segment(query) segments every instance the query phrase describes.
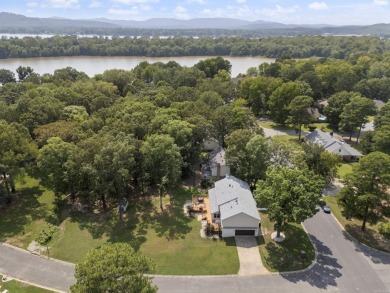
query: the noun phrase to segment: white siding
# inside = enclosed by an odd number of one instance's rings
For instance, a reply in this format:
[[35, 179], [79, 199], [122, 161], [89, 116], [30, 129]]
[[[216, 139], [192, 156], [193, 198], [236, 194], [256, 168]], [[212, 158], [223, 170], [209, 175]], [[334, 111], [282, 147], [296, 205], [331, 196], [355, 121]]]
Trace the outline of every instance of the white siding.
[[222, 223], [222, 227], [233, 227], [237, 228], [241, 227], [244, 228], [248, 228], [252, 227], [257, 229], [259, 225], [259, 221], [254, 218], [243, 213], [241, 213], [236, 215], [229, 218], [223, 220]]

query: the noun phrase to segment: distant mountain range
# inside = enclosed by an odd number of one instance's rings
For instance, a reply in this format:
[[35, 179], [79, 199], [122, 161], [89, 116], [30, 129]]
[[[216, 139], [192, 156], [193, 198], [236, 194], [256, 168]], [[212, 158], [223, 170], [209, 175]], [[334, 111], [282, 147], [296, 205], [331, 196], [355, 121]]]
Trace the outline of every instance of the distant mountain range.
[[0, 12], [0, 32], [5, 33], [68, 33], [117, 34], [138, 33], [145, 30], [152, 35], [159, 33], [169, 33], [171, 31], [180, 31], [179, 35], [185, 35], [184, 30], [195, 30], [202, 31], [201, 35], [215, 35], [217, 30], [217, 35], [241, 35], [246, 36], [285, 35], [321, 35], [328, 34], [351, 35], [367, 35], [390, 36], [390, 24], [377, 24], [365, 26], [336, 26], [325, 24], [286, 24], [259, 20], [257, 21], [250, 21], [228, 18], [198, 18], [186, 20], [182, 20], [170, 18], [155, 18], [143, 21], [125, 20], [112, 20], [104, 18], [90, 19], [67, 19], [58, 17], [46, 18], [42, 18], [28, 17], [21, 15], [5, 12]]

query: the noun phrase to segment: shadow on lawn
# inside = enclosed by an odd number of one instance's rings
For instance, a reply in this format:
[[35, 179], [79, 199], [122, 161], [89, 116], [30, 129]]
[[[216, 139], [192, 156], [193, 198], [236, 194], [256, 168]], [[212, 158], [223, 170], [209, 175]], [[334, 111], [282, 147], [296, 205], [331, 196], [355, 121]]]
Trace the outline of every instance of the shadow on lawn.
[[171, 194], [171, 203], [168, 208], [166, 207], [163, 212], [154, 206], [151, 198], [141, 198], [130, 202], [124, 219], [120, 220], [116, 209], [103, 213], [96, 214], [89, 212], [71, 212], [70, 217], [71, 221], [78, 223], [81, 230], [87, 230], [95, 240], [105, 236], [108, 237], [108, 242], [126, 242], [133, 246], [135, 250], [139, 249], [142, 243], [146, 241], [146, 235], [149, 229], [154, 229], [158, 237], [165, 237], [169, 240], [179, 239], [192, 230], [189, 224], [193, 218], [186, 217], [183, 212], [183, 207], [185, 200], [191, 198], [191, 194], [184, 190], [179, 190]]
[[[269, 267], [277, 271], [296, 270], [304, 269], [310, 265], [311, 261], [314, 257], [314, 253], [313, 248], [305, 232], [301, 229], [293, 225], [289, 225], [285, 231], [286, 238], [283, 242], [279, 243], [272, 241], [268, 242], [265, 247], [268, 253], [265, 259]], [[300, 257], [302, 249], [307, 253], [307, 257], [302, 261]], [[262, 241], [261, 239], [258, 241]]]
[[170, 193], [170, 205], [167, 206], [164, 211], [156, 211], [152, 219], [151, 220], [153, 221], [152, 225], [156, 232], [157, 236], [161, 237], [165, 237], [167, 240], [171, 240], [183, 238], [192, 230], [189, 224], [192, 220], [192, 218], [185, 215], [183, 211], [183, 206], [186, 200], [191, 198], [191, 192], [184, 190], [178, 190]]
[[309, 234], [309, 238], [310, 237], [318, 252], [316, 264], [312, 267], [309, 271], [300, 273], [292, 274], [282, 274], [282, 277], [294, 283], [305, 282], [309, 283], [312, 286], [321, 289], [326, 289], [330, 286], [337, 286], [337, 279], [343, 275], [340, 271], [342, 267], [338, 262], [336, 258], [332, 257], [333, 253], [330, 249], [314, 236]]
[[3, 209], [0, 213], [0, 241], [4, 241], [7, 237], [12, 237], [21, 233], [25, 234], [24, 233], [24, 226], [34, 221], [47, 218], [51, 216], [48, 208], [37, 200], [43, 194], [44, 190], [37, 187], [27, 187], [19, 189], [18, 193], [19, 193], [18, 197], [12, 202], [10, 206]]

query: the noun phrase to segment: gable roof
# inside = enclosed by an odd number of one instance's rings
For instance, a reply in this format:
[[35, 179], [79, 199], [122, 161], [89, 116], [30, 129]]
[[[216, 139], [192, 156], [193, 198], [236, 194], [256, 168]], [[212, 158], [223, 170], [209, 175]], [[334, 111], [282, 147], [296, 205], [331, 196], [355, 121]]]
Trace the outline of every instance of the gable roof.
[[362, 157], [363, 155], [358, 151], [352, 147], [348, 144], [333, 137], [328, 133], [320, 131], [321, 130], [315, 130], [307, 135], [306, 138], [307, 141], [311, 141], [321, 145], [329, 152], [332, 153], [337, 154], [340, 156], [349, 156]]
[[215, 182], [215, 187], [209, 190], [210, 212], [213, 213], [220, 212], [222, 221], [233, 216], [243, 213], [252, 217], [258, 220], [260, 220], [257, 208], [256, 203], [250, 190], [249, 185], [245, 182], [231, 175], [227, 175], [224, 179]]
[[209, 157], [211, 166], [220, 164], [220, 166], [224, 166], [228, 164], [226, 164], [225, 155], [225, 149], [220, 146], [219, 147], [215, 149], [211, 152]]

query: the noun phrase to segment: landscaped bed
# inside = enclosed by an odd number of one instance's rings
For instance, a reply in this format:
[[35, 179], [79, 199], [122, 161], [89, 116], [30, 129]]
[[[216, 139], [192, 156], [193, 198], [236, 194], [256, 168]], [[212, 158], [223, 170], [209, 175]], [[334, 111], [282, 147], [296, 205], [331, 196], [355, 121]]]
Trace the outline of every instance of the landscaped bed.
[[[277, 243], [271, 239], [271, 233], [274, 232], [274, 223], [269, 220], [266, 213], [262, 211], [261, 216], [261, 225], [263, 236], [258, 238], [260, 254], [264, 265], [270, 272], [282, 272], [299, 270], [304, 269], [311, 265], [314, 260], [315, 256], [314, 248], [301, 224], [289, 224], [285, 231], [283, 232], [286, 238], [283, 242]], [[301, 257], [301, 252], [305, 250], [306, 256], [303, 260]]]
[[177, 189], [171, 193], [171, 198], [164, 197], [164, 212], [159, 209], [159, 201], [157, 197], [148, 197], [135, 201], [130, 201], [127, 211], [123, 220], [119, 220], [117, 208], [113, 207], [105, 213], [85, 211], [81, 212], [65, 210], [54, 212], [54, 194], [40, 186], [38, 180], [27, 178], [25, 184], [18, 184], [18, 188], [22, 196], [19, 202], [0, 215], [0, 221], [8, 226], [0, 225], [1, 238], [11, 244], [24, 248], [39, 234], [41, 224], [45, 221], [53, 221], [61, 219], [60, 230], [49, 244], [51, 257], [75, 263], [84, 257], [90, 249], [97, 247], [106, 242], [126, 242], [131, 244], [136, 250], [140, 250], [156, 261], [156, 274], [191, 275], [204, 275], [237, 274], [239, 267], [239, 261], [234, 239], [212, 240], [200, 238], [201, 223], [194, 218], [185, 216], [183, 210], [184, 201], [192, 198], [191, 192], [183, 189]]
[[[327, 196], [323, 198], [324, 200], [330, 208], [333, 214], [343, 226], [348, 233], [357, 240], [371, 247], [384, 251], [390, 252], [390, 240], [385, 238], [378, 233], [377, 225], [370, 225], [368, 222], [366, 225], [366, 231], [361, 230], [362, 221], [357, 219], [353, 219], [347, 220], [342, 214], [342, 208], [338, 205], [337, 200], [337, 196]], [[380, 222], [389, 222], [390, 218], [383, 217]]]

